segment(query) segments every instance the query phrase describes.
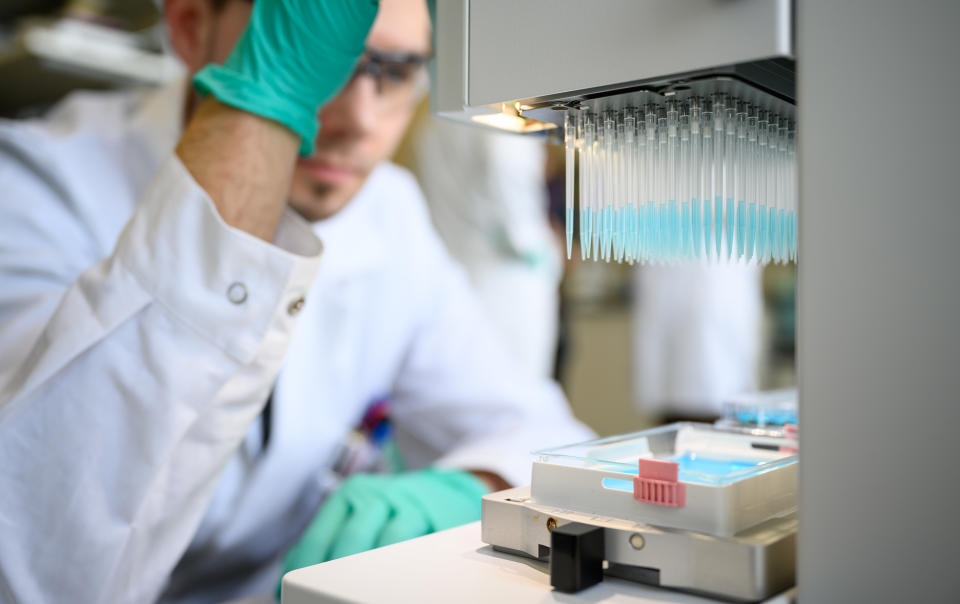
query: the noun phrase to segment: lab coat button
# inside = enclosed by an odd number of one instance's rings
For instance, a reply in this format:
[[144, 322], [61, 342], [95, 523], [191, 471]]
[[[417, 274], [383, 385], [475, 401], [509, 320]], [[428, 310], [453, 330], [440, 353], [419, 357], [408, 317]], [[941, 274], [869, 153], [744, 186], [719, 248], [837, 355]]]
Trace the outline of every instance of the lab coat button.
[[291, 302], [288, 306], [287, 311], [290, 316], [296, 316], [301, 310], [305, 303], [305, 299], [303, 296], [299, 296]]
[[227, 288], [227, 297], [230, 302], [237, 305], [243, 304], [247, 298], [247, 291], [245, 285], [241, 282], [234, 282]]

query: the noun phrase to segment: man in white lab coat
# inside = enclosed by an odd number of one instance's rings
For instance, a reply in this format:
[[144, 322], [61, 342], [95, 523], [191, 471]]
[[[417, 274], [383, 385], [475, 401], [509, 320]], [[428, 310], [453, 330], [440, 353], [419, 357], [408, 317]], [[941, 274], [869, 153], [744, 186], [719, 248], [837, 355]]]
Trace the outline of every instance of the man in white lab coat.
[[[457, 490], [456, 480], [472, 480], [489, 488], [528, 481], [530, 449], [588, 437], [588, 431], [573, 419], [556, 385], [516, 376], [486, 328], [467, 282], [431, 229], [419, 191], [408, 174], [385, 162], [413, 111], [420, 58], [428, 52], [429, 23], [420, 0], [383, 0], [381, 8], [362, 0], [220, 1], [166, 0], [165, 13], [173, 45], [191, 71], [231, 56], [224, 67], [205, 68], [195, 82], [209, 96], [199, 97], [186, 82], [150, 93], [74, 94], [42, 121], [0, 123], [0, 601], [45, 602], [216, 601], [273, 591], [284, 551], [296, 542], [336, 483], [329, 470], [339, 444], [372, 400], [391, 396], [398, 441], [408, 465], [456, 479], [439, 486], [433, 474], [409, 474], [416, 482], [369, 481], [361, 498], [346, 500], [351, 511], [367, 496], [377, 511], [388, 509], [378, 497], [393, 487]], [[367, 547], [410, 535], [410, 525], [390, 536], [367, 536]], [[410, 519], [413, 510], [388, 511]], [[322, 126], [315, 136], [317, 108]]]

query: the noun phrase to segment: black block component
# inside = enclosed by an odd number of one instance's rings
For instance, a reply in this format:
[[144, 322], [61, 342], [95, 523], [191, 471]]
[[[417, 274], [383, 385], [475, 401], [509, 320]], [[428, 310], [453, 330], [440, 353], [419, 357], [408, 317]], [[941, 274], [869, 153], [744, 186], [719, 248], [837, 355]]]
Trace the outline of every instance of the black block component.
[[604, 548], [604, 528], [580, 523], [570, 523], [555, 528], [551, 533], [550, 562], [550, 575], [551, 585], [559, 591], [574, 593], [601, 582], [603, 574]]

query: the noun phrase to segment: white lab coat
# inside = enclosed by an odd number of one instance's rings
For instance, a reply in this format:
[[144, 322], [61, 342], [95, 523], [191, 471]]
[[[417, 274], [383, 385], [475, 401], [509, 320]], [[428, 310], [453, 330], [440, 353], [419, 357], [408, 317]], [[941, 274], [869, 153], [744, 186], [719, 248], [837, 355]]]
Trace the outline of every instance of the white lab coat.
[[[556, 385], [515, 376], [485, 326], [463, 274], [442, 250], [411, 176], [392, 165], [379, 166], [359, 195], [337, 217], [311, 226], [288, 211], [271, 245], [224, 225], [206, 195], [171, 152], [180, 131], [184, 84], [148, 93], [74, 95], [43, 122], [0, 122], [0, 601], [75, 602], [211, 601], [270, 591], [279, 577], [278, 556], [296, 539], [330, 486], [328, 467], [338, 444], [375, 398], [390, 394], [400, 446], [409, 463], [491, 470], [518, 484], [529, 480], [529, 450], [590, 436], [572, 417]], [[259, 413], [275, 383], [272, 438], [263, 451]], [[307, 302], [297, 315], [295, 302], [304, 294]]]
[[518, 367], [530, 375], [541, 377], [552, 375], [556, 358], [559, 302], [559, 285], [562, 274], [562, 258], [558, 240], [549, 225], [545, 170], [546, 151], [540, 138], [498, 132], [438, 118], [428, 118], [414, 141], [416, 164], [414, 169], [425, 194], [433, 223], [453, 257], [463, 265], [487, 315]]
[[636, 269], [634, 281], [634, 358], [633, 377], [636, 403], [641, 411], [648, 414], [671, 414], [701, 416], [720, 415], [723, 402], [732, 396], [757, 389], [761, 351], [763, 313], [761, 267], [752, 263], [724, 263], [668, 266], [644, 266]]

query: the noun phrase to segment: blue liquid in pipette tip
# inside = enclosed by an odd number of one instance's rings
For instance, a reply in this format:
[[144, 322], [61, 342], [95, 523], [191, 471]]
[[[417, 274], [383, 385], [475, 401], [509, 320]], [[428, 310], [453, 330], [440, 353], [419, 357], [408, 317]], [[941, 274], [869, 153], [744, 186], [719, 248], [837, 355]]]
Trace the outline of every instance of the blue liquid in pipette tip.
[[629, 249], [629, 232], [630, 210], [629, 206], [625, 206], [618, 210], [620, 214], [620, 224], [619, 245], [620, 243], [619, 257], [622, 262], [627, 256]]
[[637, 258], [642, 261], [644, 257], [645, 227], [646, 222], [644, 218], [645, 214], [645, 208], [643, 205], [639, 205], [637, 209], [636, 240], [636, 250]]
[[587, 253], [589, 258], [597, 259], [596, 250], [598, 237], [597, 216], [597, 212], [595, 208], [590, 208], [588, 211], [588, 240]]
[[737, 205], [737, 254], [740, 258], [744, 257], [746, 250], [746, 224], [747, 222], [746, 201], [740, 200]]
[[565, 216], [566, 244], [567, 260], [571, 259], [574, 230], [574, 210], [572, 206], [566, 209]]
[[779, 217], [779, 226], [780, 254], [782, 262], [786, 262], [788, 258], [787, 231], [787, 221], [786, 212], [783, 208], [778, 211]]
[[771, 207], [768, 211], [767, 248], [765, 257], [768, 258], [772, 257], [775, 241], [777, 208]]
[[726, 244], [727, 260], [732, 256], [735, 220], [735, 207], [733, 198], [727, 198], [725, 222]]
[[646, 218], [647, 222], [647, 260], [651, 262], [655, 260], [657, 251], [657, 232], [659, 224], [659, 220], [656, 209], [656, 204], [652, 202], [647, 205], [647, 214]]
[[641, 253], [642, 226], [643, 210], [642, 205], [637, 204], [633, 206], [632, 215], [632, 231], [631, 240], [632, 252], [634, 260], [639, 260]]
[[618, 262], [623, 262], [624, 245], [627, 241], [626, 215], [622, 208], [618, 208], [613, 211], [616, 216], [616, 228], [613, 233], [613, 240]]
[[589, 219], [588, 217], [589, 209], [581, 207], [580, 212], [580, 237], [581, 259], [584, 260], [587, 258], [587, 252], [589, 248]]
[[715, 244], [716, 258], [720, 260], [722, 253], [723, 227], [723, 201], [721, 196], [715, 196], [714, 212], [715, 234]]
[[611, 224], [610, 231], [610, 252], [609, 256], [612, 260], [617, 258], [619, 242], [619, 211], [612, 206], [610, 210], [611, 214], [610, 223]]
[[756, 202], [751, 202], [749, 205], [749, 218], [746, 236], [746, 256], [748, 260], [753, 258], [756, 243], [757, 225], [758, 218], [757, 213], [757, 207]]
[[763, 260], [766, 254], [767, 226], [767, 210], [764, 206], [760, 206], [758, 214], [759, 222], [757, 237], [757, 252], [758, 259]]
[[611, 233], [611, 209], [609, 205], [605, 205], [602, 210], [602, 218], [601, 255], [604, 260], [609, 260], [609, 248]]
[[668, 248], [668, 212], [665, 204], [658, 204], [656, 211], [657, 218], [656, 231], [656, 258], [659, 263], [666, 255]]
[[703, 211], [703, 247], [705, 257], [709, 258], [711, 254], [712, 228], [712, 213], [709, 199], [704, 201], [702, 205]]
[[670, 240], [669, 252], [672, 258], [678, 257], [680, 246], [680, 221], [678, 205], [674, 198], [669, 201], [669, 226]]
[[697, 258], [701, 256], [702, 228], [703, 226], [701, 212], [701, 205], [697, 197], [692, 199], [691, 212], [691, 235], [692, 255]]

